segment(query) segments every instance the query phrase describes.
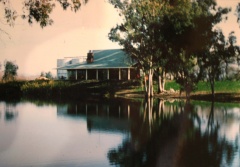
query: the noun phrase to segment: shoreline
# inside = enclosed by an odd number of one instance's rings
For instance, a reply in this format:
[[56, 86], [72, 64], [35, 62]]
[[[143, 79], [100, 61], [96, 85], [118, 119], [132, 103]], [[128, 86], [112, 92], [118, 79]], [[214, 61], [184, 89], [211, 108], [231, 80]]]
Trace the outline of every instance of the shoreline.
[[[76, 82], [66, 81], [68, 82], [60, 81], [19, 81], [4, 83], [0, 83], [0, 99], [4, 100], [11, 100], [25, 98], [29, 98], [49, 100], [62, 100], [66, 99], [70, 100], [74, 100], [86, 98], [118, 98], [116, 97], [125, 98], [145, 98], [145, 92], [139, 88], [139, 81], [134, 80], [134, 81], [115, 82], [111, 81], [106, 81], [98, 82], [94, 81], [84, 82]], [[216, 91], [214, 101], [219, 102], [240, 103], [240, 92], [238, 89], [234, 92], [231, 90], [225, 92], [223, 88], [222, 91]], [[153, 98], [166, 99], [179, 99], [186, 100], [185, 93], [184, 91], [180, 95], [178, 90], [174, 91], [171, 88], [160, 94], [155, 93]], [[212, 102], [212, 94], [208, 91], [197, 91], [190, 94], [190, 100], [195, 100]]]
[[[236, 103], [240, 102], [240, 93], [221, 92], [216, 92], [215, 95], [214, 102], [223, 102], [228, 103], [226, 102], [232, 103]], [[115, 93], [115, 97], [130, 98], [145, 98], [144, 92], [141, 92], [135, 91], [131, 89], [126, 89], [128, 90], [122, 90], [118, 91]], [[154, 94], [154, 97], [152, 98], [167, 99], [182, 99], [186, 100], [186, 97], [184, 92], [180, 95], [179, 96], [179, 92], [172, 92], [166, 91], [166, 92], [158, 94]], [[212, 98], [212, 94], [210, 93], [201, 93], [195, 92], [190, 95], [190, 100], [195, 100], [211, 102], [213, 101]]]

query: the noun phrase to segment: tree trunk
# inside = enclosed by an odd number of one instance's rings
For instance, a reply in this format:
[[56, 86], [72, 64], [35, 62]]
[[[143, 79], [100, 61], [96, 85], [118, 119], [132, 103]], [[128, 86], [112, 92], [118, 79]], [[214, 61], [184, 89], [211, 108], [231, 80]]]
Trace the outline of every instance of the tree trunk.
[[160, 68], [158, 70], [158, 93], [161, 93], [165, 91], [165, 73], [162, 69], [162, 72]]
[[148, 72], [148, 75], [146, 75], [145, 80], [145, 87], [146, 89], [145, 94], [146, 98], [154, 97], [153, 96], [153, 71], [151, 68]]
[[210, 78], [210, 83], [212, 95], [212, 99], [216, 98], [215, 97], [215, 89], [214, 91], [215, 82], [214, 77], [212, 78]]
[[153, 96], [153, 80], [152, 82], [153, 76], [153, 70], [151, 69], [149, 70], [148, 81], [148, 93], [147, 91], [148, 98]]
[[226, 79], [230, 79], [228, 77], [228, 72], [229, 74], [228, 69], [228, 62], [226, 60], [225, 64], [226, 62], [225, 71], [226, 75]]
[[147, 91], [147, 76], [144, 72], [144, 87], [146, 93]]

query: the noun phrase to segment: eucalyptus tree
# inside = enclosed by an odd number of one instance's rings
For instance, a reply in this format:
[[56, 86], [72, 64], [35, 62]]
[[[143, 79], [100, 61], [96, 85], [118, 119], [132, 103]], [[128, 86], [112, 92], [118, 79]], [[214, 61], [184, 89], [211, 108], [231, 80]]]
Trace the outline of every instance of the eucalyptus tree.
[[229, 36], [228, 41], [225, 41], [224, 37], [221, 31], [215, 31], [214, 27], [223, 20], [223, 16], [227, 15], [231, 9], [218, 7], [215, 0], [208, 0], [204, 1], [200, 0], [191, 1], [190, 8], [186, 7], [187, 3], [185, 5], [180, 11], [187, 11], [185, 14], [185, 20], [178, 15], [168, 15], [168, 21], [163, 24], [166, 25], [167, 32], [164, 39], [167, 39], [168, 45], [168, 63], [165, 67], [174, 74], [176, 80], [186, 92], [188, 98], [190, 91], [194, 89], [197, 82], [201, 79], [206, 79], [203, 77], [208, 77], [213, 95], [214, 93], [214, 79], [221, 74], [219, 70], [224, 61], [225, 65], [225, 70], [227, 74], [228, 64], [232, 58], [239, 52], [239, 47], [236, 46], [236, 38], [232, 32]]
[[31, 24], [35, 21], [39, 24], [42, 28], [53, 24], [53, 20], [50, 16], [51, 13], [57, 4], [60, 4], [63, 9], [65, 10], [69, 8], [73, 11], [75, 12], [79, 10], [82, 4], [84, 4], [88, 2], [88, 0], [21, 0], [22, 13], [20, 13], [14, 8], [13, 7], [12, 2], [15, 0], [0, 0], [0, 5], [2, 6], [3, 10], [2, 10], [4, 18], [9, 25], [13, 26], [16, 19], [20, 17], [24, 19], [27, 19], [28, 23]]
[[223, 53], [224, 57], [223, 55], [223, 60], [225, 67], [225, 71], [226, 77], [224, 78], [229, 79], [229, 63], [233, 63], [237, 62], [239, 55], [239, 46], [237, 46], [237, 37], [235, 36], [233, 31], [229, 34], [228, 38], [225, 43], [225, 52]]
[[[219, 47], [218, 54], [213, 54], [212, 50], [214, 45], [217, 46], [217, 43], [222, 40], [221, 38], [221, 34], [216, 32], [214, 29], [215, 25], [221, 22], [224, 15], [228, 14], [231, 9], [225, 8], [217, 7], [217, 3], [213, 0], [208, 0], [204, 1], [200, 0], [196, 0], [191, 3], [192, 10], [189, 12], [193, 12], [192, 15], [188, 13], [188, 17], [190, 17], [191, 25], [183, 28], [182, 27], [182, 32], [176, 34], [172, 33], [170, 34], [174, 34], [173, 39], [176, 39], [171, 43], [175, 46], [172, 47], [172, 58], [176, 65], [171, 67], [174, 74], [176, 80], [186, 92], [187, 98], [190, 92], [196, 87], [196, 83], [201, 79], [204, 79], [206, 73], [206, 69], [219, 69], [221, 64], [218, 63], [219, 59], [223, 60], [224, 59], [219, 55], [221, 52]], [[208, 71], [208, 78], [212, 74], [216, 75], [218, 74], [212, 71]], [[210, 80], [208, 81], [212, 84]]]
[[[154, 71], [158, 70], [160, 78], [163, 82], [165, 72], [168, 71], [167, 64], [169, 64], [171, 47], [174, 47], [175, 40], [177, 40], [173, 34], [181, 34], [183, 30], [187, 27], [191, 25], [191, 0], [184, 1], [178, 0], [174, 1], [162, 0], [131, 0], [133, 1], [125, 0], [109, 0], [118, 10], [120, 14], [124, 17], [123, 23], [111, 29], [109, 35], [109, 39], [118, 43], [123, 46], [124, 50], [133, 58], [137, 61], [140, 67], [143, 71], [145, 75], [146, 95], [149, 97], [153, 96], [153, 82], [152, 80]], [[177, 64], [171, 64], [174, 66]], [[165, 83], [160, 81], [160, 83]]]
[[206, 56], [202, 61], [201, 63], [206, 73], [208, 81], [209, 81], [211, 88], [213, 98], [214, 98], [215, 90], [214, 91], [215, 84], [215, 80], [219, 80], [222, 73], [222, 67], [225, 66], [226, 79], [228, 75], [228, 65], [231, 61], [231, 58], [234, 62], [236, 60], [238, 53], [239, 47], [235, 45], [236, 41], [236, 37], [233, 34], [233, 32], [230, 33], [227, 40], [226, 39], [221, 29], [218, 30], [215, 30], [213, 33], [212, 44], [210, 49], [208, 53], [207, 51], [204, 56]]
[[167, 14], [164, 17], [163, 22], [161, 27], [162, 33], [163, 43], [164, 47], [161, 47], [161, 51], [164, 51], [164, 59], [159, 59], [159, 62], [163, 63], [164, 70], [173, 75], [177, 83], [181, 84], [181, 89], [185, 90], [188, 98], [190, 90], [190, 86], [193, 82], [194, 77], [194, 68], [196, 65], [196, 56], [194, 53], [193, 41], [197, 39], [192, 38], [192, 34], [195, 28], [195, 23], [196, 17], [202, 13], [200, 12], [196, 12], [196, 9], [199, 8], [196, 2], [188, 1], [173, 1], [170, 3], [170, 7]]
[[[117, 42], [124, 47], [124, 49], [129, 56], [136, 60], [146, 76], [144, 75], [146, 96], [150, 97], [153, 96], [153, 85], [152, 81], [154, 69], [154, 64], [153, 59], [156, 55], [156, 51], [157, 49], [154, 40], [154, 36], [155, 32], [154, 23], [158, 22], [161, 18], [160, 12], [162, 8], [159, 3], [155, 1], [141, 0], [134, 0], [130, 1], [126, 0], [120, 1], [122, 0], [110, 0], [110, 4], [111, 3], [118, 9], [120, 14], [124, 17], [124, 23], [118, 25], [114, 28], [112, 28], [109, 34], [109, 39], [113, 41]], [[148, 79], [148, 84], [146, 82]]]
[[119, 11], [120, 15], [124, 18], [123, 23], [111, 29], [108, 37], [113, 41], [118, 42], [131, 57], [137, 60], [140, 66], [148, 78], [148, 83], [146, 89], [146, 93], [149, 97], [153, 95], [152, 80], [153, 72], [158, 70], [160, 78], [163, 79], [164, 73], [167, 72], [174, 74], [176, 80], [186, 92], [188, 97], [190, 92], [194, 87], [197, 81], [202, 78], [204, 70], [203, 65], [209, 58], [214, 39], [216, 34], [213, 29], [215, 25], [222, 21], [223, 15], [228, 13], [230, 9], [224, 8], [217, 8], [217, 3], [213, 0], [206, 0], [208, 1], [197, 0], [193, 1], [189, 0], [184, 1], [180, 0], [174, 0], [170, 1], [166, 0], [130, 0], [109, 0]]

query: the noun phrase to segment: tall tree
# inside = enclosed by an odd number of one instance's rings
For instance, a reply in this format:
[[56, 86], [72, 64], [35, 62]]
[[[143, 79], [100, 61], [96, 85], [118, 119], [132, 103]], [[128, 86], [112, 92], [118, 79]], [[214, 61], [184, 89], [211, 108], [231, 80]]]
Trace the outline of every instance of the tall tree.
[[160, 8], [159, 4], [154, 5], [154, 3], [150, 1], [144, 0], [139, 0], [141, 1], [135, 0], [131, 1], [125, 0], [124, 1], [118, 0], [110, 0], [110, 2], [118, 9], [120, 14], [124, 17], [124, 24], [118, 25], [114, 28], [112, 28], [109, 34], [109, 39], [118, 43], [123, 46], [125, 51], [133, 58], [138, 61], [139, 66], [143, 70], [145, 77], [144, 77], [146, 89], [146, 96], [150, 97], [153, 96], [153, 86], [152, 79], [154, 69], [153, 64], [153, 58], [155, 55], [155, 51], [156, 47], [154, 45], [153, 39], [154, 28], [150, 26], [155, 22], [157, 17], [154, 16], [158, 15], [155, 9]]
[[202, 62], [203, 68], [205, 69], [211, 88], [213, 98], [215, 93], [214, 89], [215, 85], [215, 80], [218, 80], [222, 72], [221, 67], [225, 66], [226, 79], [227, 77], [228, 79], [228, 65], [231, 61], [231, 59], [232, 59], [236, 60], [238, 51], [238, 47], [235, 45], [236, 41], [236, 37], [231, 32], [229, 35], [228, 39], [226, 40], [221, 30], [215, 30], [213, 35], [211, 48], [209, 52], [208, 51], [206, 57]]
[[14, 80], [17, 75], [18, 66], [13, 62], [11, 61], [6, 61], [4, 64], [4, 74], [2, 78], [2, 80], [7, 81], [9, 81]]
[[[201, 78], [203, 75], [203, 68], [198, 69], [202, 62], [202, 57], [206, 58], [207, 54], [205, 53], [210, 51], [212, 43], [212, 38], [214, 38], [213, 27], [217, 24], [222, 21], [223, 15], [228, 13], [230, 9], [224, 8], [217, 8], [216, 0], [208, 0], [206, 1], [196, 0], [191, 2], [191, 8], [185, 12], [185, 17], [190, 18], [179, 24], [178, 22], [181, 22], [181, 17], [178, 16], [170, 17], [168, 23], [167, 30], [171, 32], [164, 34], [170, 34], [167, 40], [171, 43], [170, 47], [172, 54], [169, 56], [171, 61], [169, 62], [174, 62], [175, 65], [168, 65], [168, 68], [172, 71], [174, 75], [176, 80], [186, 92], [186, 95], [189, 96], [190, 91], [193, 90], [196, 84]], [[186, 8], [182, 8], [183, 11], [189, 8], [184, 7]], [[178, 32], [174, 27], [178, 28]], [[178, 21], [176, 22], [176, 17]]]
[[[181, 26], [184, 27], [180, 29], [179, 33], [169, 33], [172, 42], [171, 51], [173, 56], [170, 56], [175, 65], [170, 66], [171, 71], [173, 72], [176, 80], [186, 92], [187, 97], [189, 97], [189, 93], [193, 90], [196, 84], [204, 75], [204, 68], [202, 68], [203, 62], [208, 61], [211, 54], [210, 54], [214, 39], [217, 34], [214, 31], [214, 26], [222, 21], [223, 15], [228, 13], [230, 9], [224, 8], [217, 8], [217, 3], [213, 0], [201, 1], [203, 0], [195, 0], [197, 1], [192, 1], [191, 6], [190, 14], [186, 14], [187, 17], [190, 17], [189, 22], [185, 22], [185, 25], [190, 23], [190, 26]], [[174, 17], [172, 22], [170, 19], [170, 25], [180, 27], [174, 21]], [[170, 30], [172, 28], [167, 28]]]
[[199, 14], [194, 11], [198, 8], [195, 2], [189, 1], [179, 1], [170, 1], [170, 7], [167, 14], [164, 17], [161, 28], [162, 30], [162, 37], [164, 40], [162, 43], [163, 47], [161, 47], [161, 52], [162, 50], [164, 56], [161, 56], [161, 59], [158, 59], [165, 71], [173, 74], [177, 82], [181, 85], [182, 89], [186, 90], [186, 95], [188, 95], [191, 89], [189, 89], [193, 78], [192, 70], [195, 65], [195, 58], [193, 53], [192, 44], [193, 39], [189, 37], [194, 29], [195, 25], [194, 21]]
[[[118, 9], [120, 14], [124, 17], [124, 23], [113, 28], [109, 34], [109, 38], [113, 41], [117, 42], [124, 47], [124, 50], [133, 58], [137, 60], [145, 75], [146, 95], [149, 97], [153, 96], [153, 84], [152, 80], [154, 71], [158, 70], [160, 78], [160, 83], [164, 84], [164, 74], [167, 70], [166, 68], [166, 64], [169, 63], [169, 48], [174, 45], [173, 43], [177, 40], [176, 36], [171, 36], [172, 34], [168, 32], [173, 32], [173, 34], [181, 34], [183, 30], [187, 27], [191, 25], [191, 0], [185, 1], [177, 0], [173, 1], [163, 0], [162, 1], [156, 0], [148, 1], [150, 0], [134, 0], [130, 1], [126, 0], [123, 1], [119, 0], [110, 0], [110, 2]], [[159, 89], [163, 89], [163, 87]]]

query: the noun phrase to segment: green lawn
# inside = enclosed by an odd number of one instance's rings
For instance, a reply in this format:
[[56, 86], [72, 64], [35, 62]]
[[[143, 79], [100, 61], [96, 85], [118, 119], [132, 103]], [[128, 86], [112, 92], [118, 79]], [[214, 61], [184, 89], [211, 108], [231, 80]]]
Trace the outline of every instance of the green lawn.
[[[225, 92], [226, 93], [240, 93], [240, 81], [231, 81], [225, 80], [227, 81], [216, 81], [215, 84], [215, 93], [221, 92], [221, 93]], [[211, 93], [211, 91], [210, 84], [208, 82], [204, 82], [202, 81], [198, 83], [197, 88], [195, 91], [195, 93]], [[179, 85], [173, 81], [167, 81], [165, 87], [166, 90], [170, 90], [168, 89], [173, 88], [175, 90], [179, 90]], [[157, 89], [157, 86], [156, 87]]]
[[[215, 84], [215, 90], [216, 94], [218, 92], [224, 93], [222, 92], [229, 93], [239, 93], [240, 91], [240, 81], [231, 81], [225, 80], [227, 81], [216, 81]], [[211, 92], [210, 84], [206, 82], [200, 82], [199, 81], [198, 86], [197, 92]]]

